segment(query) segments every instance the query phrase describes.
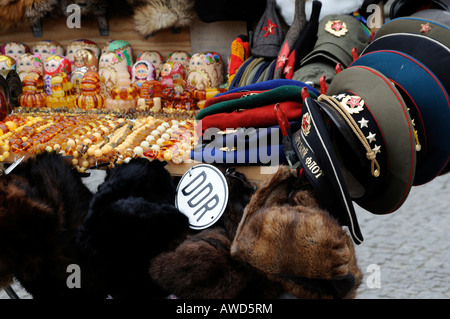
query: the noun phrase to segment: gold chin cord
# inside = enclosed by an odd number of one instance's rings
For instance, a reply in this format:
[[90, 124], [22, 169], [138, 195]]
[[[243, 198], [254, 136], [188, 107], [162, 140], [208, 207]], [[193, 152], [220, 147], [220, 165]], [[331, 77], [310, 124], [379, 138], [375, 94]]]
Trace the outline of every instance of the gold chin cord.
[[358, 138], [366, 150], [366, 155], [367, 159], [371, 161], [371, 172], [372, 176], [376, 177], [380, 177], [380, 167], [376, 159], [376, 154], [371, 148], [364, 135], [351, 115], [339, 101], [333, 97], [322, 94], [318, 98], [319, 102], [325, 101], [337, 111], [343, 118], [347, 122], [349, 126]]

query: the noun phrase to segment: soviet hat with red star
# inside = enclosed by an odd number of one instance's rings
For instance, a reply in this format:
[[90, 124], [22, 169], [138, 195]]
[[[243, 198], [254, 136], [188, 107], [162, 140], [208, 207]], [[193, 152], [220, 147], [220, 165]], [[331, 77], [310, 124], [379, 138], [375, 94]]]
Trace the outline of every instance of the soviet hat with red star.
[[407, 105], [393, 82], [380, 72], [372, 68], [364, 66], [352, 66], [336, 74], [325, 95], [320, 95], [318, 99], [319, 104], [330, 120], [328, 128], [333, 147], [339, 162], [350, 196], [359, 206], [374, 214], [386, 214], [394, 212], [401, 206], [408, 196], [414, 180], [416, 169], [416, 143], [412, 120], [407, 109]]
[[249, 42], [251, 54], [256, 57], [273, 58], [277, 57], [280, 49], [285, 37], [285, 34], [280, 21], [276, 8], [276, 4], [275, 0], [267, 0], [266, 8], [255, 29], [253, 32], [249, 32]]

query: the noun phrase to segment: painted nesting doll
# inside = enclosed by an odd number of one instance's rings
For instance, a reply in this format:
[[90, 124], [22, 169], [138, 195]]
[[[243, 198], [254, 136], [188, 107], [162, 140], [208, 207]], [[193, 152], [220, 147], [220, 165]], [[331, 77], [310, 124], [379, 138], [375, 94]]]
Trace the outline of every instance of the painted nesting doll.
[[189, 63], [191, 58], [191, 54], [185, 51], [174, 51], [169, 54], [167, 59], [166, 62], [173, 61], [171, 62], [177, 63], [175, 62], [181, 63], [186, 70], [188, 70], [189, 66]]
[[74, 56], [74, 62], [72, 65], [72, 71], [71, 80], [77, 93], [79, 93], [80, 85], [83, 77], [87, 71], [91, 71], [98, 72], [98, 59], [96, 53], [89, 49], [78, 49]]
[[0, 53], [6, 55], [13, 57], [16, 61], [22, 55], [30, 52], [30, 48], [24, 43], [17, 42], [13, 41], [8, 41], [10, 42], [6, 42], [0, 46]]
[[52, 76], [57, 73], [64, 72], [70, 79], [71, 73], [70, 75], [71, 66], [69, 60], [63, 56], [59, 55], [49, 55], [45, 61], [44, 68], [44, 85], [45, 91], [48, 95], [52, 95], [51, 82]]
[[39, 41], [35, 43], [32, 47], [32, 53], [38, 54], [42, 57], [41, 58], [44, 63], [49, 56], [53, 55], [57, 55], [64, 56], [64, 48], [61, 43], [51, 40], [42, 40], [44, 41]]
[[44, 71], [44, 67], [43, 62], [40, 55], [36, 54], [29, 53], [25, 53], [17, 58], [16, 63], [16, 70], [20, 77], [21, 81], [23, 81], [27, 73], [33, 71], [38, 71], [42, 73], [43, 75]]
[[73, 67], [75, 60], [75, 56], [78, 50], [83, 49], [87, 49], [91, 50], [96, 57], [97, 58], [97, 60], [100, 55], [100, 49], [96, 43], [90, 40], [84, 39], [79, 39], [71, 41], [67, 44], [66, 51], [66, 58], [68, 58], [72, 65], [72, 72], [73, 70], [74, 72]]
[[137, 57], [137, 61], [147, 61], [151, 63], [152, 63], [155, 68], [156, 74], [156, 79], [160, 78], [160, 73], [162, 69], [164, 62], [164, 60], [160, 52], [153, 50], [147, 50], [139, 53]]
[[16, 66], [16, 62], [15, 59], [8, 55], [0, 55], [0, 75], [4, 77], [6, 79], [11, 70], [15, 70]]
[[110, 96], [112, 90], [118, 83], [119, 77], [121, 78], [127, 76], [130, 82], [130, 75], [128, 72], [128, 68], [126, 59], [124, 59], [122, 55], [112, 52], [108, 52], [101, 55], [99, 62], [99, 67], [100, 83], [101, 91], [106, 97]]
[[190, 60], [189, 71], [187, 81], [188, 86], [194, 87], [199, 90], [203, 90], [211, 88], [216, 88], [220, 86], [224, 82], [223, 65], [221, 56], [215, 52], [206, 52], [204, 53], [196, 53], [192, 56]]
[[143, 61], [138, 61], [133, 65], [132, 72], [131, 81], [132, 83], [136, 83], [139, 88], [143, 82], [156, 79], [156, 73], [155, 68], [153, 64], [145, 60], [141, 60]]
[[134, 63], [132, 48], [129, 42], [122, 40], [111, 40], [106, 43], [102, 49], [102, 55], [108, 52], [111, 52], [116, 53], [123, 56], [127, 63], [128, 70], [131, 75], [131, 70]]
[[181, 63], [169, 61], [164, 64], [161, 73], [161, 86], [164, 87], [178, 87], [176, 88], [183, 87], [184, 89], [186, 77], [186, 71], [184, 67]]

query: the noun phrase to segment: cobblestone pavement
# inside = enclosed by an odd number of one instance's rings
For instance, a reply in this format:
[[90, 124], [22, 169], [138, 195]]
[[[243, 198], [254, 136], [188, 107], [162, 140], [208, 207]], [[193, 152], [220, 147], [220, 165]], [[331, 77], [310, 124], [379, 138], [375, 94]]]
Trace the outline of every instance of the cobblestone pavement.
[[[400, 209], [390, 215], [374, 215], [358, 207], [356, 209], [359, 222], [365, 240], [361, 245], [355, 246], [359, 266], [364, 274], [364, 278], [359, 290], [358, 299], [445, 299], [450, 298], [450, 226], [450, 173], [421, 186], [413, 187], [409, 196]], [[103, 177], [101, 173], [96, 172], [89, 178], [95, 182], [89, 184], [93, 187]], [[22, 299], [31, 297], [17, 285], [12, 286]], [[9, 298], [3, 290], [0, 294], [0, 299]]]

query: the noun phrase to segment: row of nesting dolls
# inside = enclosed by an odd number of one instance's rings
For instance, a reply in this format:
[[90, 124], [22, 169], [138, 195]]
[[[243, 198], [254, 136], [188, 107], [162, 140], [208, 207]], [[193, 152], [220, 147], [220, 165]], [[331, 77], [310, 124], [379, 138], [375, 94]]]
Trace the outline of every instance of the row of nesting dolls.
[[99, 73], [102, 84], [102, 93], [109, 97], [111, 91], [117, 84], [118, 79], [123, 75], [139, 85], [146, 80], [157, 80], [166, 86], [172, 86], [174, 78], [183, 81], [186, 85], [201, 90], [220, 87], [224, 82], [223, 64], [221, 56], [215, 52], [196, 53], [192, 55], [188, 52], [182, 51], [173, 51], [165, 61], [159, 51], [149, 50], [140, 52], [134, 63], [131, 45], [125, 40], [112, 40], [107, 42], [101, 50], [92, 40], [78, 39], [68, 43], [66, 49], [57, 41], [48, 40], [36, 42], [31, 49], [24, 43], [16, 42], [8, 42], [0, 45], [0, 71], [4, 77], [10, 69], [15, 68], [22, 81], [28, 72], [37, 70], [43, 73], [45, 90], [48, 95], [52, 94], [50, 81], [53, 75], [63, 72], [67, 74], [74, 85], [79, 86], [83, 76], [88, 71], [95, 71]]

